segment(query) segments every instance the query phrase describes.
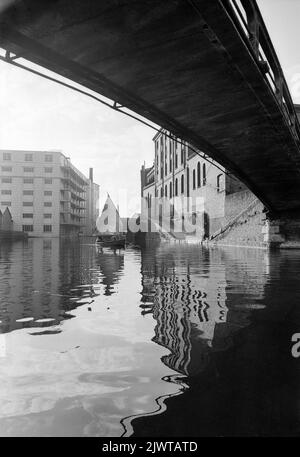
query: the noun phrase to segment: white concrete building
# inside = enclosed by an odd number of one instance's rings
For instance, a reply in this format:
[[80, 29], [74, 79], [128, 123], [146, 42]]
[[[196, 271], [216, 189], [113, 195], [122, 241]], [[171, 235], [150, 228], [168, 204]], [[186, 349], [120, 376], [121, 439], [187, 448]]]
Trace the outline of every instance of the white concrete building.
[[[0, 209], [3, 213], [7, 206], [12, 214], [15, 230], [27, 231], [30, 236], [38, 237], [69, 236], [84, 233], [87, 222], [87, 206], [91, 206], [88, 200], [91, 192], [87, 192], [91, 183], [84, 175], [71, 164], [70, 159], [66, 157], [59, 151], [0, 150]], [[89, 221], [93, 216], [89, 214]]]

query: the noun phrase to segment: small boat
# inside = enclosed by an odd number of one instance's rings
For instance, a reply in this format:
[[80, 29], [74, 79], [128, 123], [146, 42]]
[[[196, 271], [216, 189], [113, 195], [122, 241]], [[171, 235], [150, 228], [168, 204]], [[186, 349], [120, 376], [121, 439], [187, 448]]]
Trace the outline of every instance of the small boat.
[[121, 234], [105, 234], [101, 235], [98, 235], [96, 240], [96, 244], [105, 247], [124, 248], [125, 246], [126, 240], [126, 236]]
[[115, 206], [108, 193], [106, 202], [103, 208], [101, 216], [98, 218], [97, 223], [98, 234], [96, 240], [96, 245], [101, 247], [124, 248], [126, 241], [126, 234], [123, 229], [122, 222], [119, 214], [119, 210]]

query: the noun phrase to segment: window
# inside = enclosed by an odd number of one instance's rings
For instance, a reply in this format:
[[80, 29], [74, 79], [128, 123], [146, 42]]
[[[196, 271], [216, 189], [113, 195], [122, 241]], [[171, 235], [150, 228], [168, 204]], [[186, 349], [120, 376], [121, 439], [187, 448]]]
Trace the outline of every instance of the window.
[[23, 232], [33, 232], [33, 225], [23, 225], [22, 228]]
[[217, 177], [217, 192], [221, 192], [223, 189], [224, 191], [223, 186], [223, 174], [219, 174]]
[[2, 179], [2, 183], [12, 183], [12, 178], [10, 177], [3, 177]]
[[3, 156], [3, 160], [5, 160], [10, 161], [11, 159], [11, 153], [5, 153], [4, 151]]
[[181, 164], [185, 163], [184, 162], [184, 147], [182, 144], [181, 149]]
[[163, 187], [161, 187], [160, 194], [161, 198], [162, 197], [164, 196]]
[[172, 182], [170, 182], [169, 189], [169, 197], [172, 198]]
[[23, 190], [23, 195], [33, 195], [34, 191], [33, 193], [33, 190]]
[[52, 178], [45, 178], [44, 180], [45, 184], [52, 184]]
[[25, 156], [25, 161], [33, 161], [33, 154], [30, 153], [26, 153]]
[[12, 172], [12, 167], [10, 166], [2, 166], [2, 172]]
[[175, 167], [177, 170], [178, 166], [178, 155], [176, 151], [175, 158]]
[[175, 196], [178, 196], [178, 180], [176, 177], [175, 182]]
[[44, 207], [52, 207], [52, 202], [44, 202]]
[[197, 167], [197, 187], [199, 188], [201, 185], [201, 169], [200, 162], [198, 162]]
[[206, 184], [206, 165], [207, 164], [203, 163], [202, 172], [202, 181], [204, 187]]
[[47, 191], [49, 190], [45, 191], [44, 192], [44, 196], [52, 196], [52, 191]]
[[11, 206], [11, 202], [7, 201], [3, 201], [2, 203], [1, 201], [1, 206], [6, 206], [4, 207]]
[[43, 227], [43, 231], [46, 232], [52, 232], [52, 225], [44, 225]]
[[184, 193], [184, 175], [182, 175], [181, 178], [181, 193]]
[[45, 157], [45, 162], [53, 162], [53, 158], [52, 154], [46, 154]]
[[193, 173], [193, 189], [197, 188], [196, 187], [196, 171], [194, 168]]
[[45, 167], [44, 169], [45, 173], [52, 173], [53, 169], [52, 167]]
[[34, 181], [33, 178], [24, 178], [23, 181], [24, 184], [33, 184]]
[[23, 218], [33, 218], [33, 213], [23, 213]]
[[33, 206], [33, 202], [23, 202], [23, 206], [26, 207], [24, 206], [30, 207], [28, 206]]
[[167, 197], [167, 192], [168, 194], [167, 189], [167, 185], [165, 185], [165, 197]]
[[23, 167], [23, 171], [26, 172], [34, 172], [34, 168], [32, 167]]
[[52, 218], [52, 214], [50, 213], [45, 213], [44, 216], [45, 219], [51, 219]]
[[12, 191], [10, 190], [3, 190], [2, 189], [1, 194], [6, 195], [11, 195], [12, 193]]

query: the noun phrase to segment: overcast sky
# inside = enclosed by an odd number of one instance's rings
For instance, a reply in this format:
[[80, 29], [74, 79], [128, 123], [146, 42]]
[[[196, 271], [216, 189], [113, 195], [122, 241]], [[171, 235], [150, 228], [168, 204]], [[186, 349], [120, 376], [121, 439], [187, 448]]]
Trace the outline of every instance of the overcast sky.
[[[148, 166], [153, 162], [153, 145], [152, 138], [155, 132], [139, 123], [109, 109], [83, 95], [4, 63], [0, 61], [0, 149], [28, 149], [39, 150], [58, 149], [71, 158], [72, 163], [87, 175], [89, 166], [94, 168], [94, 180], [101, 185], [102, 198], [108, 190], [114, 200], [119, 200], [121, 213], [124, 216], [125, 207], [119, 194], [126, 190], [129, 199], [140, 194], [140, 167], [145, 160]], [[299, 39], [300, 0], [259, 0], [258, 2], [291, 89], [294, 101], [300, 104], [300, 62]]]

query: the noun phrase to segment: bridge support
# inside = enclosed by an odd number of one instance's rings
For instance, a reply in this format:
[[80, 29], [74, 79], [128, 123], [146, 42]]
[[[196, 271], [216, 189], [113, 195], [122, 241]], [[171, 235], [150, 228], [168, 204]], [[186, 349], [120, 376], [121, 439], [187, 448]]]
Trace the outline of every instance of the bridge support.
[[300, 213], [296, 212], [298, 213], [292, 214], [287, 214], [274, 217], [268, 214], [267, 213], [263, 223], [262, 231], [264, 244], [271, 249], [277, 248], [284, 249], [300, 249]]

